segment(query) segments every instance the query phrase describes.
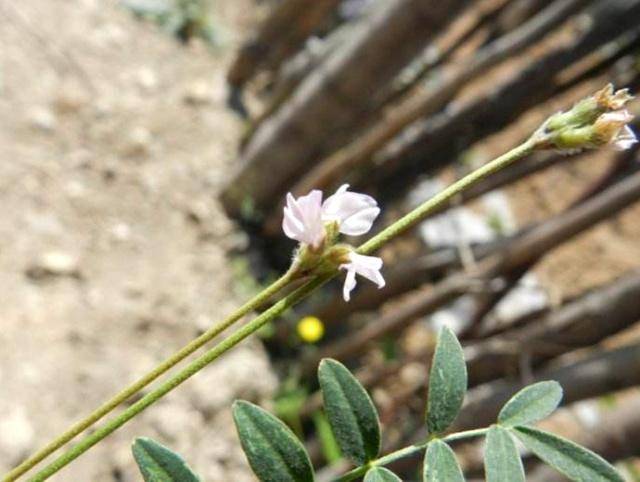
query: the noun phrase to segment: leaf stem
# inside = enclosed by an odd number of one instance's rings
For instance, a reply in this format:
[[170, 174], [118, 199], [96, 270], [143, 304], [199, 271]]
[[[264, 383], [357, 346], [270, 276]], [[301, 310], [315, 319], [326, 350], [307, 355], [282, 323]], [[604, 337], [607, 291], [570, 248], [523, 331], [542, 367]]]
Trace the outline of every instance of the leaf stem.
[[87, 416], [73, 425], [67, 430], [30, 457], [25, 460], [3, 477], [2, 482], [12, 482], [25, 473], [58, 449], [81, 433], [166, 372], [231, 326], [247, 314], [263, 305], [274, 295], [294, 280], [297, 275], [293, 268], [286, 273], [222, 321], [215, 325], [180, 349], [148, 373], [118, 393]]
[[464, 431], [463, 432], [453, 433], [442, 438], [441, 440], [448, 443], [454, 442], [460, 440], [482, 436], [486, 435], [489, 429], [490, 428], [483, 428], [479, 429], [476, 429]]
[[[412, 445], [398, 450], [372, 461], [365, 465], [356, 468], [344, 474], [332, 482], [348, 482], [363, 476], [371, 468], [377, 466], [384, 466], [396, 461], [410, 456], [425, 450], [428, 444], [432, 440], [431, 437], [428, 441], [421, 444]], [[488, 428], [477, 429], [465, 431], [448, 435], [439, 440], [449, 443], [460, 440], [482, 436], [488, 432]]]
[[[44, 481], [149, 406], [182, 383], [238, 343], [303, 299], [316, 289], [335, 276], [336, 272], [318, 275], [276, 303], [267, 310], [191, 363], [181, 371], [90, 435], [86, 437], [39, 472], [30, 481], [35, 482]], [[289, 272], [226, 319], [193, 341], [142, 378], [118, 394], [80, 422], [7, 474], [1, 482], [12, 482], [49, 455], [171, 368], [249, 312], [258, 307], [296, 278], [297, 270], [293, 267]], [[455, 196], [484, 178], [532, 152], [537, 146], [534, 140], [530, 139], [454, 183], [391, 225], [359, 247], [357, 251], [362, 254], [371, 253], [414, 226]], [[420, 446], [412, 446], [384, 457], [377, 462], [391, 463], [396, 458], [424, 449]], [[347, 477], [353, 472], [366, 470], [369, 466], [363, 466], [343, 476]], [[353, 477], [337, 479], [341, 481], [353, 480]]]

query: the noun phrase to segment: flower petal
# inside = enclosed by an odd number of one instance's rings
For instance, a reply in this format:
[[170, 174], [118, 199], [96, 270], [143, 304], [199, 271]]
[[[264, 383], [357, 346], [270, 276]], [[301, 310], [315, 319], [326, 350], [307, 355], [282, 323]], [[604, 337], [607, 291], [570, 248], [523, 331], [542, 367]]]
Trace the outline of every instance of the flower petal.
[[322, 210], [322, 216], [325, 221], [338, 221], [341, 233], [349, 235], [360, 235], [369, 231], [374, 221], [380, 212], [375, 199], [370, 196], [364, 194], [352, 192], [348, 192], [349, 184], [344, 184], [331, 196], [323, 203]]
[[354, 236], [365, 234], [369, 231], [380, 212], [380, 208], [376, 207], [368, 207], [344, 219], [340, 226], [340, 232], [347, 235]]
[[351, 263], [355, 268], [356, 273], [368, 279], [376, 284], [381, 288], [386, 284], [380, 272], [383, 265], [383, 261], [381, 258], [377, 257], [361, 255], [356, 253], [350, 253], [350, 257]]
[[356, 281], [355, 277], [356, 273], [368, 279], [376, 284], [380, 288], [385, 287], [385, 281], [380, 271], [383, 265], [383, 260], [377, 257], [362, 255], [352, 252], [349, 255], [349, 263], [343, 264], [338, 268], [348, 270], [343, 288], [343, 296], [346, 302], [350, 300], [350, 292], [356, 287]]
[[617, 150], [624, 150], [628, 149], [636, 143], [639, 142], [635, 134], [629, 126], [625, 125], [618, 134], [612, 143], [613, 147]]
[[292, 211], [289, 207], [285, 207], [282, 228], [288, 238], [296, 239], [301, 236], [304, 228], [301, 221], [296, 218], [292, 213]]
[[345, 279], [343, 287], [343, 297], [346, 302], [350, 301], [350, 293], [355, 287], [357, 283], [356, 278], [356, 274], [355, 270], [347, 266], [350, 265], [342, 265], [347, 268], [347, 273]]
[[612, 122], [621, 124], [626, 124], [632, 121], [634, 117], [629, 111], [625, 109], [619, 110], [602, 114], [599, 119], [602, 122]]
[[318, 190], [314, 190], [309, 193], [296, 199], [291, 193], [287, 193], [287, 204], [284, 209], [283, 230], [287, 236], [300, 242], [314, 246], [318, 246], [323, 240], [325, 235], [324, 224], [322, 220], [322, 192]]

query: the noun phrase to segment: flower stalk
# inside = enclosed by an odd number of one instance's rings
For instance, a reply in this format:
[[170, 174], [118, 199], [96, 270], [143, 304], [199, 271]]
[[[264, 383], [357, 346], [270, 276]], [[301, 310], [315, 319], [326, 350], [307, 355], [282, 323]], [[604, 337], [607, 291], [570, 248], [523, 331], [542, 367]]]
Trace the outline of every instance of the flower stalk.
[[[421, 452], [425, 450], [430, 441], [438, 437], [433, 437], [423, 443], [408, 446], [371, 461], [367, 464], [356, 468], [333, 480], [333, 482], [348, 482], [362, 477], [372, 467], [386, 466], [396, 461], [413, 455]], [[483, 436], [488, 432], [489, 428], [483, 428], [454, 433], [439, 439], [445, 442], [450, 443], [456, 441]]]

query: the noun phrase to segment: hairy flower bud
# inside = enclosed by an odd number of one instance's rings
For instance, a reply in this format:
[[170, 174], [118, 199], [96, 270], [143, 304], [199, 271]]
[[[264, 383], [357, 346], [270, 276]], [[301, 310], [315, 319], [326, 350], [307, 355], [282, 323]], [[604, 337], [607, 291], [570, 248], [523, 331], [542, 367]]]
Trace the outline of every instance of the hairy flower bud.
[[632, 98], [627, 89], [615, 91], [610, 83], [595, 94], [580, 101], [568, 111], [553, 114], [533, 136], [539, 148], [552, 148], [570, 151], [599, 147], [608, 144], [617, 149], [627, 149], [637, 141], [636, 136], [627, 124], [635, 118], [624, 107]]

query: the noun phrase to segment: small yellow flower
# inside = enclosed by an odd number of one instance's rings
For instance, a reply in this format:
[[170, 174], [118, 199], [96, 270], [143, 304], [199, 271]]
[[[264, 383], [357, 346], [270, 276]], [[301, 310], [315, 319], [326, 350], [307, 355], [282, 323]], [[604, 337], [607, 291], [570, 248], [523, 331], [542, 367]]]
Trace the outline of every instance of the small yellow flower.
[[324, 325], [320, 319], [314, 316], [305, 316], [297, 323], [297, 333], [302, 340], [308, 343], [314, 343], [320, 340], [324, 334]]

